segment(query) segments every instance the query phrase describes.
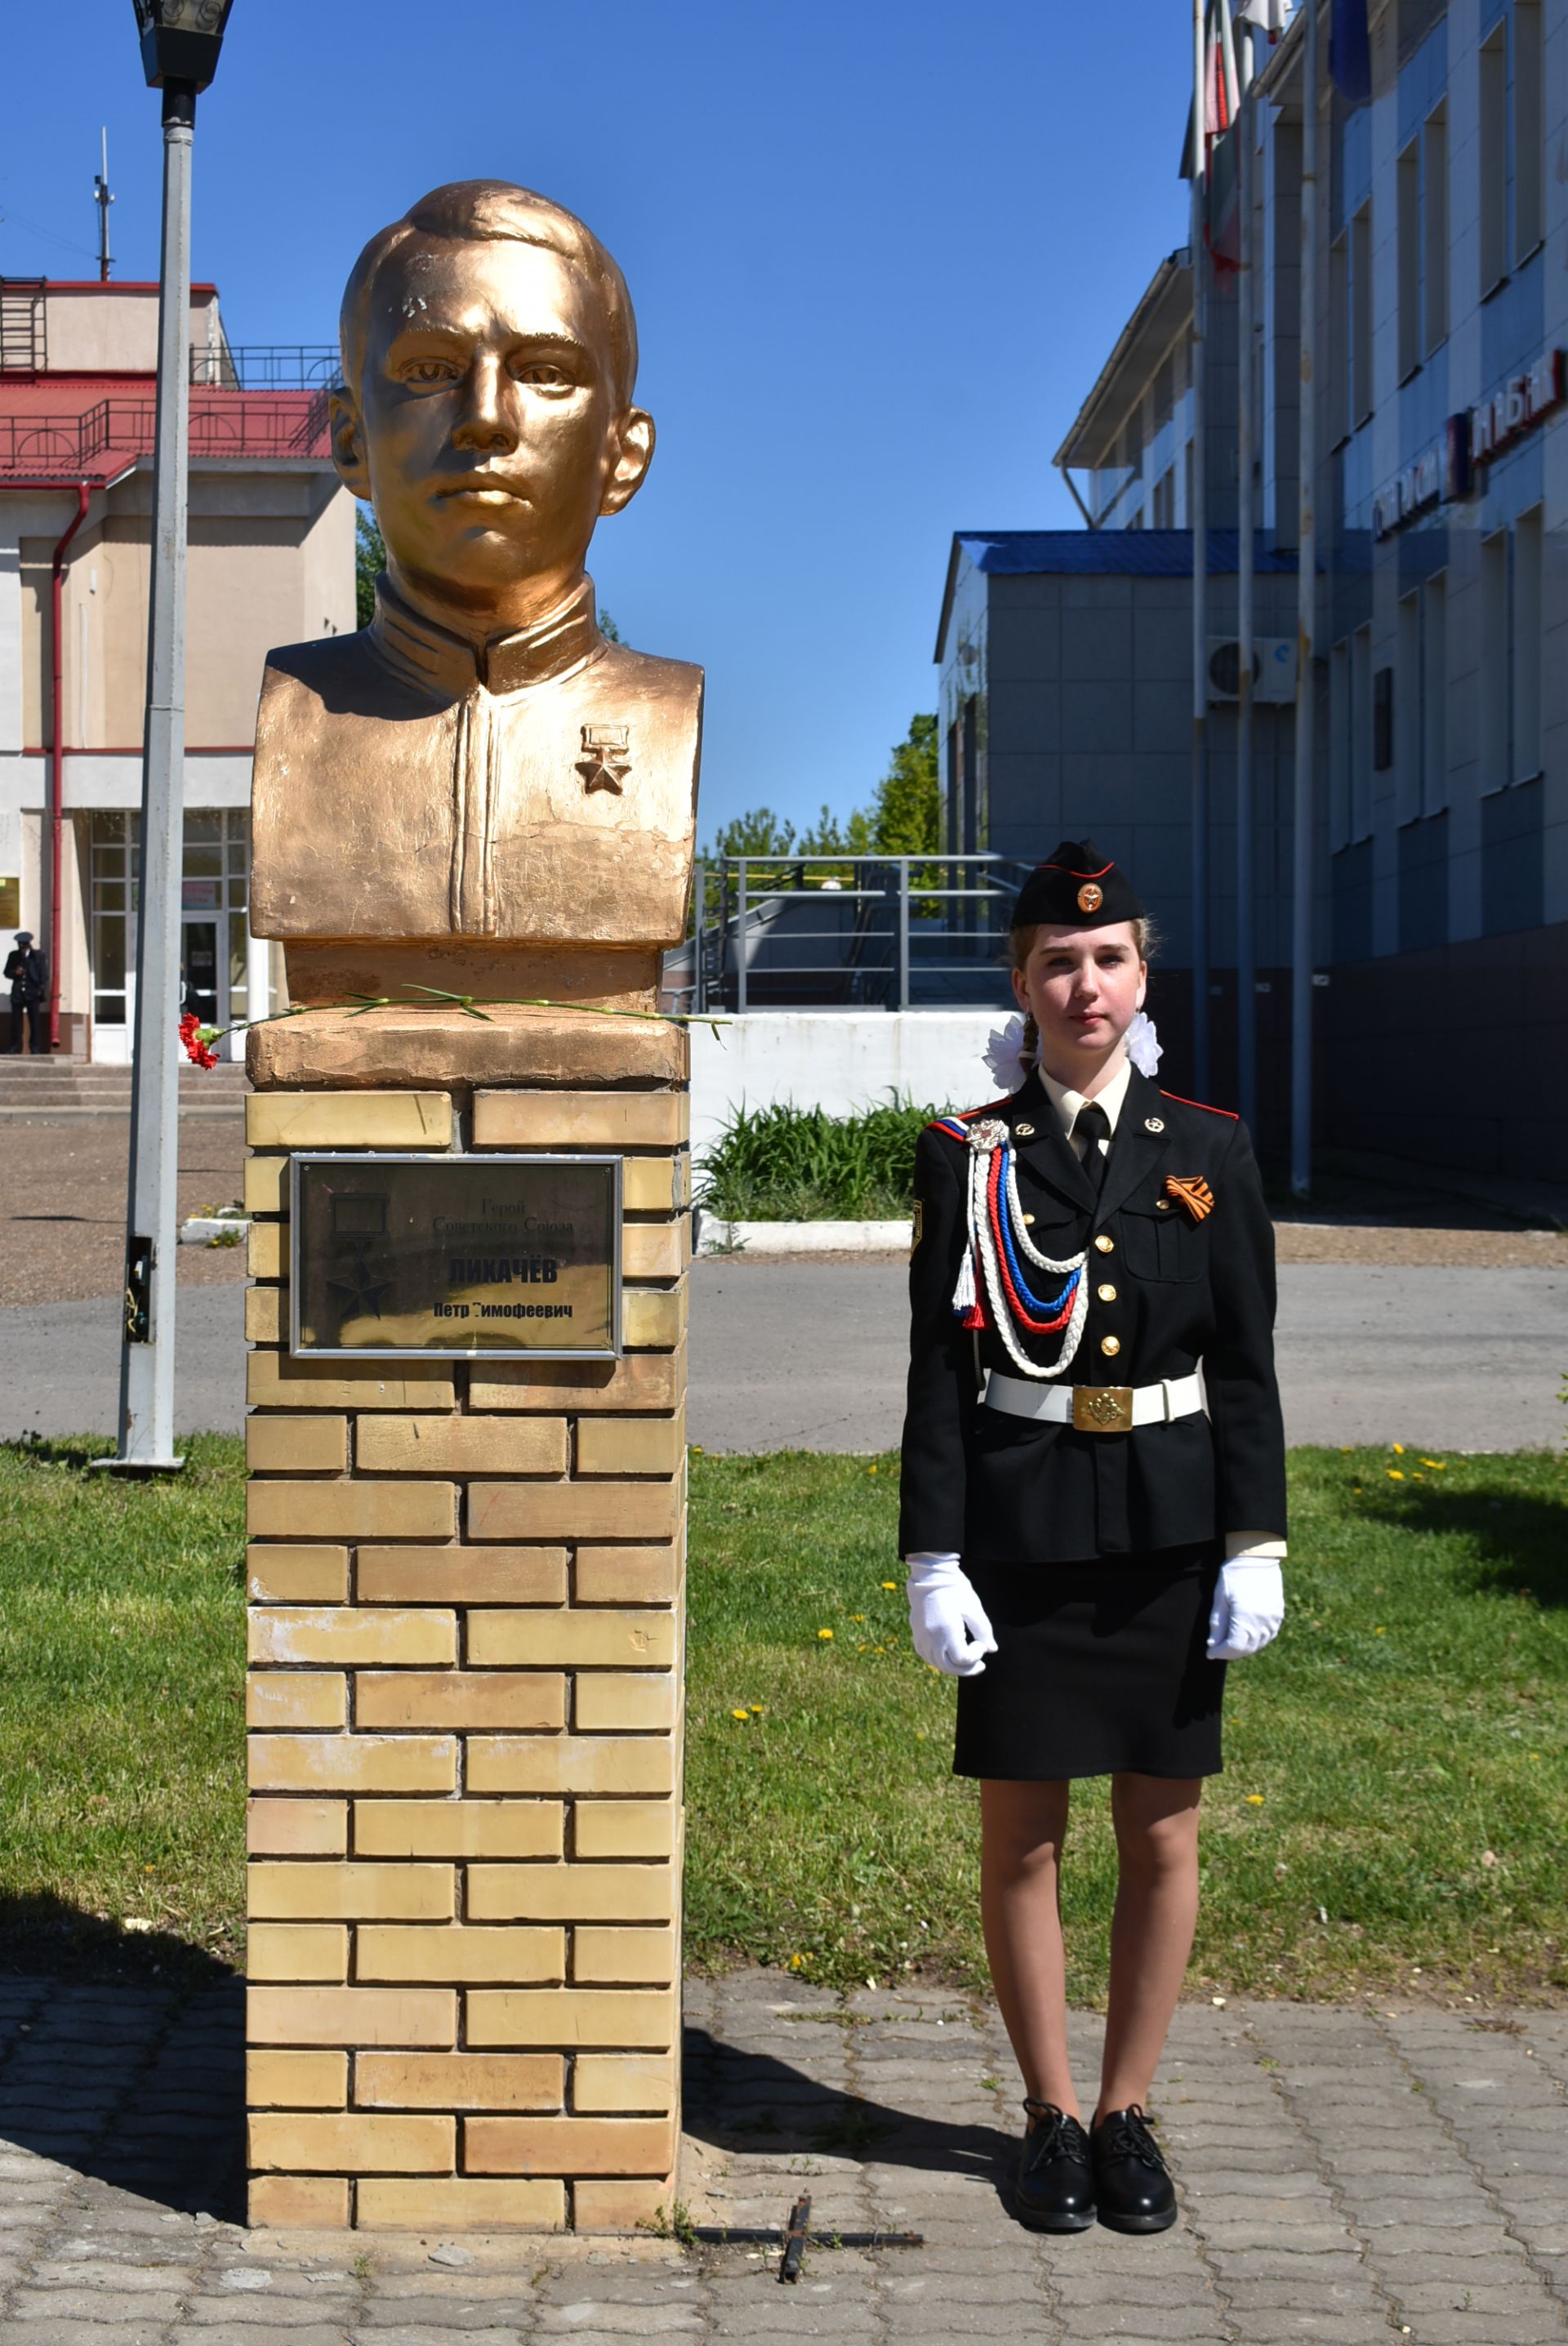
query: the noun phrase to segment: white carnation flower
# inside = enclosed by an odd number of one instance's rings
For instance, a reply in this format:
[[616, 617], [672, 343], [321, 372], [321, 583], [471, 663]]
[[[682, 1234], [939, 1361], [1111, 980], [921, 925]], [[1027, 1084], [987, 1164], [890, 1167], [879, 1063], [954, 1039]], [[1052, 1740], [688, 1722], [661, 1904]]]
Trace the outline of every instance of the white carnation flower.
[[983, 1055], [986, 1066], [996, 1084], [1009, 1093], [1017, 1090], [1030, 1070], [1031, 1063], [1025, 1060], [1023, 1054], [1024, 1025], [1022, 1016], [1014, 1015], [1003, 1026], [993, 1030]]
[[1139, 1072], [1151, 1079], [1156, 1076], [1163, 1051], [1154, 1022], [1141, 1010], [1135, 1014], [1125, 1037], [1125, 1046], [1129, 1060]]

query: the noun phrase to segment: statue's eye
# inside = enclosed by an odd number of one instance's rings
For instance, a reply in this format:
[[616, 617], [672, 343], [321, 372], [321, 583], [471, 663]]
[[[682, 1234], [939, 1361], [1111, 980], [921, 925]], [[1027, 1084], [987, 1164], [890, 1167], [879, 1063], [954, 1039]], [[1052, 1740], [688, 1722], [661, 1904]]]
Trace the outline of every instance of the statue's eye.
[[555, 362], [537, 361], [526, 363], [516, 370], [516, 380], [529, 387], [549, 391], [565, 391], [572, 388], [572, 378]]
[[451, 362], [440, 359], [432, 358], [410, 362], [403, 370], [403, 380], [417, 385], [433, 385], [456, 380], [457, 371]]

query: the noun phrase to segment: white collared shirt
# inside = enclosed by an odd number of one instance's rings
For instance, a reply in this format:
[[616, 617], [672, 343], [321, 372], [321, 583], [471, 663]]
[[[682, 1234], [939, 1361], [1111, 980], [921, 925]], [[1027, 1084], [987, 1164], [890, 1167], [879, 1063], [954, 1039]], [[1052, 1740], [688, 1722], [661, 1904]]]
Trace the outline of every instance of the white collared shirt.
[[[1084, 1107], [1093, 1104], [1105, 1111], [1113, 1138], [1131, 1079], [1131, 1064], [1124, 1055], [1116, 1073], [1091, 1101], [1085, 1096], [1059, 1083], [1041, 1066], [1037, 1072], [1067, 1139], [1081, 1161], [1087, 1145], [1084, 1136], [1074, 1137], [1077, 1119]], [[1108, 1151], [1108, 1138], [1100, 1143], [1103, 1151]]]

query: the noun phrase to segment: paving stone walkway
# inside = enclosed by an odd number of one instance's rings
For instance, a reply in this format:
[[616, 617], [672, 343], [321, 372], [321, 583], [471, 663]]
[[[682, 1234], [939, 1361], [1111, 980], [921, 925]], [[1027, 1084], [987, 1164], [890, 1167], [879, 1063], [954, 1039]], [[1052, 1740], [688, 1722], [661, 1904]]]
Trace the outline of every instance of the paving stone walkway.
[[[700, 2341], [1042, 2341], [1042, 2346], [1357, 2346], [1405, 2338], [1424, 2346], [1527, 2346], [1568, 2339], [1568, 2014], [1326, 2009], [1270, 2003], [1183, 2008], [1156, 2089], [1156, 2113], [1183, 2191], [1182, 2221], [1164, 2237], [1130, 2241], [1101, 2229], [1053, 2243], [1021, 2230], [1007, 2210], [1018, 2119], [1016, 2079], [994, 2010], [958, 1994], [860, 1993], [843, 2008], [799, 1982], [750, 1972], [688, 1987], [685, 2199], [696, 2222], [777, 2222], [803, 2187], [820, 2223], [922, 2230], [921, 2250], [811, 2251], [797, 2287], [779, 2284], [776, 2254], [683, 2249], [676, 2242], [249, 2233], [238, 2224], [240, 1993], [226, 1986], [190, 1996], [0, 1981], [0, 2346], [160, 2346], [179, 2340], [265, 2346], [516, 2346], [523, 2341], [671, 2336]], [[1083, 2086], [1093, 2080], [1099, 2025], [1081, 2014], [1074, 2036]]]

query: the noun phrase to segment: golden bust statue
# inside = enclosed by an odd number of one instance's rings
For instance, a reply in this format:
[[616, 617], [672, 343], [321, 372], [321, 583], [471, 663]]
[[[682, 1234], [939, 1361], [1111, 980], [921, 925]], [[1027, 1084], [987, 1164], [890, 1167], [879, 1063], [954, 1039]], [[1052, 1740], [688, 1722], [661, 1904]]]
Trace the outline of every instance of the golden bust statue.
[[347, 285], [341, 320], [342, 384], [332, 402], [333, 457], [343, 483], [374, 506], [388, 554], [373, 620], [361, 632], [273, 651], [261, 687], [254, 769], [251, 923], [257, 935], [284, 940], [296, 1001], [412, 981], [482, 993], [520, 988], [585, 1000], [650, 996], [660, 951], [683, 934], [693, 848], [702, 692], [701, 669], [611, 644], [600, 632], [585, 559], [597, 517], [620, 512], [643, 484], [654, 449], [653, 419], [633, 403], [637, 345], [631, 301], [618, 266], [579, 219], [535, 193], [505, 183], [475, 180], [438, 189], [368, 243]]

